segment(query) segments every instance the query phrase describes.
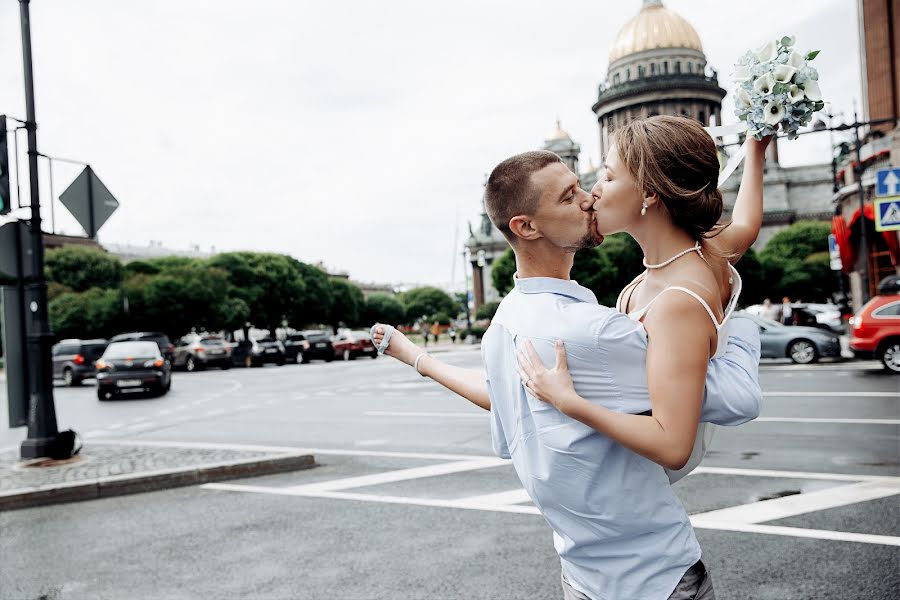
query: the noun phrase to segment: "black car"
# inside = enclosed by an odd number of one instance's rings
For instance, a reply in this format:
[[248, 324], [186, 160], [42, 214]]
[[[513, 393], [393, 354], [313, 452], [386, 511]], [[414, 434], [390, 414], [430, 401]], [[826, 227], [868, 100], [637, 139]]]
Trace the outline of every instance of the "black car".
[[103, 339], [85, 340], [71, 339], [62, 341], [52, 347], [53, 377], [62, 380], [66, 386], [78, 386], [85, 379], [94, 377], [96, 372], [95, 364], [105, 350], [109, 342]]
[[261, 367], [266, 364], [275, 364], [279, 366], [284, 365], [286, 361], [285, 357], [284, 346], [278, 341], [269, 337], [250, 342], [249, 346], [245, 346], [245, 365], [253, 367]]
[[152, 341], [156, 343], [161, 353], [170, 363], [174, 362], [175, 352], [175, 347], [166, 334], [159, 332], [128, 332], [130, 333], [117, 334], [110, 339], [110, 342], [135, 341]]
[[157, 344], [151, 341], [111, 342], [97, 363], [97, 395], [99, 400], [105, 400], [136, 392], [148, 392], [155, 397], [165, 395], [171, 388], [171, 364], [161, 353]]
[[324, 331], [316, 330], [311, 330], [288, 335], [284, 343], [286, 358], [292, 362], [301, 363], [307, 363], [311, 360], [324, 360], [330, 363], [335, 357], [334, 350], [330, 334]]

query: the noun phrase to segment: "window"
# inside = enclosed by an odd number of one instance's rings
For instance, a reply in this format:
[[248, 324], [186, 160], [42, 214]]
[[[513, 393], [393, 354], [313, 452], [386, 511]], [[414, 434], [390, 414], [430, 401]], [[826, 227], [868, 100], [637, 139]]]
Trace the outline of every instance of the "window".
[[663, 66], [663, 72], [667, 74], [669, 71], [669, 65], [668, 61], [664, 61]]
[[645, 68], [643, 65], [639, 65], [638, 68], [638, 77], [644, 77], [645, 73]]
[[652, 63], [651, 66], [651, 73], [652, 75], [656, 75], [657, 73], [657, 67], [658, 67], [656, 63]]
[[706, 125], [706, 118], [705, 113], [704, 111], [700, 111], [699, 114], [699, 120], [701, 123], [702, 124]]
[[900, 317], [900, 302], [894, 302], [896, 303], [889, 304], [873, 312], [873, 317], [878, 318], [883, 318]]
[[619, 84], [620, 82], [620, 75], [621, 74], [617, 73], [613, 76], [613, 83], [615, 84]]
[[630, 68], [627, 68], [626, 71], [626, 80], [630, 80], [631, 78]]
[[675, 62], [674, 65], [674, 73], [679, 74], [681, 73], [681, 63], [679, 62]]

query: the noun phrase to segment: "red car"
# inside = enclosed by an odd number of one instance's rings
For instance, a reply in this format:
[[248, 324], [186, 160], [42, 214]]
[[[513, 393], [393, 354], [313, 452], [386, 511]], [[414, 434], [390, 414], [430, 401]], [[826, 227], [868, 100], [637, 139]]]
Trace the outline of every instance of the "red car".
[[336, 358], [341, 358], [344, 360], [354, 360], [360, 356], [369, 356], [374, 359], [378, 356], [376, 348], [367, 331], [351, 331], [342, 333], [332, 338], [332, 343]]
[[879, 295], [874, 297], [850, 320], [851, 328], [850, 346], [858, 358], [878, 358], [887, 370], [900, 374], [900, 278], [893, 276], [884, 279], [879, 286]]

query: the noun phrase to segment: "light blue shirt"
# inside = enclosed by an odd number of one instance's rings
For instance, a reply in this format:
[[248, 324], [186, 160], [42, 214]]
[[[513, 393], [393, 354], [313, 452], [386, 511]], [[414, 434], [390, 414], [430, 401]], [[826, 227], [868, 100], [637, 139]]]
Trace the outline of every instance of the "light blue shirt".
[[[493, 447], [498, 456], [511, 459], [523, 486], [554, 531], [554, 541], [566, 577], [574, 588], [596, 600], [662, 600], [668, 598], [686, 571], [700, 558], [701, 551], [684, 508], [673, 492], [663, 468], [525, 392], [517, 372], [516, 350], [525, 339], [531, 340], [546, 365], [555, 364], [554, 342], [560, 338], [565, 343], [568, 367], [580, 396], [617, 412], [640, 413], [652, 409], [646, 384], [647, 337], [642, 325], [616, 310], [599, 305], [593, 293], [575, 282], [551, 278], [516, 279], [515, 288], [504, 298], [481, 344], [490, 398]], [[736, 425], [758, 417], [761, 394], [758, 382], [759, 340], [757, 326], [747, 319], [734, 319], [725, 356], [710, 361], [701, 420], [722, 425]]]

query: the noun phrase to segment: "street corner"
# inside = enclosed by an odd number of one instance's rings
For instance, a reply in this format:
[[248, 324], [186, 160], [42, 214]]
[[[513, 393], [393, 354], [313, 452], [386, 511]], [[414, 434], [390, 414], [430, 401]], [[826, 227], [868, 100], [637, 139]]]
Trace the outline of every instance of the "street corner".
[[317, 465], [313, 455], [294, 448], [170, 442], [89, 441], [79, 453], [68, 460], [54, 461], [43, 459], [22, 462], [17, 448], [0, 450], [0, 511], [10, 510], [138, 493], [309, 469]]

